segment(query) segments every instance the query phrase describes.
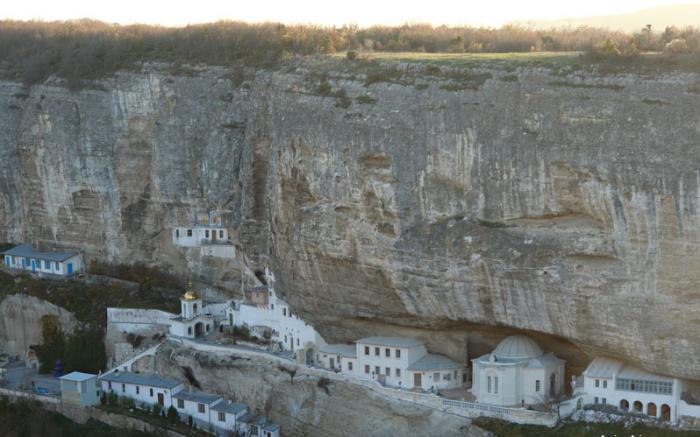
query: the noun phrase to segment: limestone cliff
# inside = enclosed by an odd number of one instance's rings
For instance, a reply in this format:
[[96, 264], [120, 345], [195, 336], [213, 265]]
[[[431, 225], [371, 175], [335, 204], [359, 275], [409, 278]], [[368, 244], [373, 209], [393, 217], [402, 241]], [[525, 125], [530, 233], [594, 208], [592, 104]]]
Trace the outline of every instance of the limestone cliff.
[[29, 346], [43, 343], [41, 318], [45, 316], [52, 316], [57, 317], [61, 327], [66, 332], [70, 332], [76, 327], [78, 323], [73, 314], [62, 308], [37, 298], [20, 294], [6, 296], [0, 303], [0, 350], [12, 355], [19, 355], [23, 358]]
[[194, 263], [170, 244], [170, 228], [189, 221], [194, 207], [214, 207], [234, 211], [229, 226], [236, 231], [243, 251], [257, 264], [269, 263], [276, 272], [279, 288], [293, 308], [315, 324], [329, 340], [351, 340], [375, 329], [418, 333], [430, 338], [429, 347], [461, 359], [465, 333], [470, 333], [470, 355], [484, 351], [511, 329], [529, 330], [576, 365], [586, 364], [583, 352], [612, 354], [652, 370], [700, 380], [700, 303], [698, 299], [700, 222], [699, 76], [688, 74], [602, 76], [592, 72], [499, 64], [443, 69], [410, 63], [370, 76], [344, 61], [307, 62], [273, 71], [248, 72], [242, 79], [225, 69], [199, 68], [178, 77], [156, 66], [141, 73], [123, 73], [78, 92], [70, 92], [57, 81], [29, 88], [6, 81], [0, 88], [0, 240], [58, 240], [83, 245], [87, 255], [122, 262], [142, 260], [184, 271]]
[[187, 368], [205, 391], [218, 394], [229, 400], [246, 403], [252, 411], [266, 415], [266, 404], [270, 405], [269, 414], [275, 422], [281, 425], [283, 435], [298, 436], [344, 436], [348, 435], [369, 436], [407, 435], [416, 436], [486, 436], [491, 434], [472, 425], [468, 419], [434, 410], [415, 404], [385, 398], [360, 386], [344, 382], [331, 382], [327, 385], [319, 384], [319, 378], [297, 375], [292, 382], [288, 373], [281, 371], [277, 364], [264, 359], [250, 359], [235, 357], [223, 358], [182, 348], [169, 344], [158, 351], [156, 358], [156, 369], [160, 374], [183, 379]]

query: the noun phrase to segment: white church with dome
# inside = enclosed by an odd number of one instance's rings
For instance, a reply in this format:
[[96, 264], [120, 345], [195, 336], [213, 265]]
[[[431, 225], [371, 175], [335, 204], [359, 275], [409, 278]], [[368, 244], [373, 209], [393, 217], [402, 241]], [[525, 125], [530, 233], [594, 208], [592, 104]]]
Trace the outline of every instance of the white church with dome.
[[506, 406], [510, 406], [541, 403], [549, 399], [564, 394], [564, 381], [565, 361], [550, 353], [545, 353], [532, 338], [522, 335], [514, 335], [502, 340], [494, 351], [472, 360], [473, 366], [473, 382], [472, 391], [478, 402]]

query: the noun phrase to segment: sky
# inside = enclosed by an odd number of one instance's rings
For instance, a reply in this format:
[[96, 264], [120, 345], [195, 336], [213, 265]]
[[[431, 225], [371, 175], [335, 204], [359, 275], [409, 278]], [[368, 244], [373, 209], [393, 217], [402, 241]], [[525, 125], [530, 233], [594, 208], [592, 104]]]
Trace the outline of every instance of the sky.
[[496, 27], [513, 21], [544, 20], [614, 14], [631, 12], [650, 7], [699, 2], [686, 0], [444, 0], [346, 0], [342, 1], [320, 0], [124, 0], [115, 1], [94, 0], [6, 0], [0, 10], [0, 18], [27, 20], [40, 19], [44, 21], [89, 18], [122, 24], [141, 23], [175, 26], [221, 20], [266, 21], [289, 23], [310, 23], [332, 25], [339, 25], [351, 23], [366, 26], [377, 24], [393, 25], [414, 22], [457, 25], [461, 24], [491, 26]]

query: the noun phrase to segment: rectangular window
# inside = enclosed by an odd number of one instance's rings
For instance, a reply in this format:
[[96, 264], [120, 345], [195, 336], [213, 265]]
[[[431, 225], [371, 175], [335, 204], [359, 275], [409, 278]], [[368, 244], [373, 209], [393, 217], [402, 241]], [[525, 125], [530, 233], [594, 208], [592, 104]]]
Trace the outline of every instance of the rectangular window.
[[457, 379], [457, 372], [455, 369], [454, 374], [454, 378]]
[[365, 365], [365, 373], [368, 374], [370, 373], [370, 367], [369, 365]]
[[222, 239], [224, 238], [224, 232], [225, 231], [221, 230], [219, 232], [219, 238]]
[[353, 364], [352, 362], [348, 362], [348, 370], [351, 371], [353, 370]]
[[597, 379], [595, 381], [595, 387], [598, 388], [599, 386], [600, 381]]
[[535, 383], [535, 392], [539, 392], [540, 390], [540, 380], [536, 380]]
[[51, 261], [44, 260], [44, 269], [50, 270], [51, 269], [50, 262]]
[[179, 238], [180, 236], [179, 229], [176, 229], [175, 236], [176, 234], [176, 238]]
[[149, 396], [152, 397], [154, 396], [154, 393], [153, 388], [149, 388]]
[[192, 229], [188, 229], [187, 232], [187, 237], [192, 237]]
[[375, 366], [375, 373], [376, 375], [380, 375], [380, 368], [379, 366]]
[[125, 393], [125, 384], [122, 383], [122, 392]]
[[225, 422], [225, 413], [223, 412], [219, 412], [218, 415], [218, 420], [221, 422]]
[[400, 349], [396, 349], [396, 350], [395, 354], [396, 358], [400, 358], [401, 356], [401, 351]]
[[111, 390], [112, 388], [112, 382], [110, 381], [108, 381], [108, 389]]
[[602, 404], [605, 405], [606, 403], [606, 398], [602, 398]]
[[391, 353], [389, 352], [391, 352], [389, 348], [386, 348], [385, 351], [385, 355], [386, 357], [390, 357], [391, 355]]
[[54, 267], [55, 267], [55, 271], [60, 271], [60, 267], [59, 262], [56, 261]]
[[396, 368], [395, 371], [395, 376], [398, 378], [402, 377], [401, 376], [401, 370], [398, 368]]
[[433, 374], [433, 382], [439, 382], [440, 380], [440, 374], [441, 373], [437, 372]]
[[494, 377], [494, 393], [498, 393], [498, 376]]
[[594, 404], [598, 404], [599, 402], [599, 401], [598, 397], [595, 397], [594, 400]]
[[604, 380], [603, 383], [603, 388], [607, 388], [607, 380]]
[[283, 316], [286, 316], [287, 314], [287, 309], [285, 308], [283, 308]]
[[200, 413], [204, 413], [205, 411], [205, 405], [200, 403], [198, 405], [198, 412]]
[[487, 379], [487, 392], [490, 393], [491, 393], [491, 376], [488, 376]]
[[391, 372], [389, 367], [387, 367], [386, 366], [385, 371], [386, 376], [390, 376], [390, 374]]
[[209, 230], [205, 230], [205, 238], [207, 238], [208, 240], [209, 236]]
[[137, 395], [140, 394], [140, 388], [137, 384], [136, 389], [136, 393]]
[[380, 356], [380, 349], [379, 347], [375, 347], [375, 356]]
[[369, 353], [369, 348], [370, 347], [366, 346], [365, 345], [364, 350], [365, 355], [369, 355], [370, 351]]
[[184, 401], [183, 399], [178, 399], [177, 405], [179, 409], [183, 409], [185, 408]]
[[300, 341], [298, 337], [296, 341], [298, 347], [299, 345], [300, 347]]

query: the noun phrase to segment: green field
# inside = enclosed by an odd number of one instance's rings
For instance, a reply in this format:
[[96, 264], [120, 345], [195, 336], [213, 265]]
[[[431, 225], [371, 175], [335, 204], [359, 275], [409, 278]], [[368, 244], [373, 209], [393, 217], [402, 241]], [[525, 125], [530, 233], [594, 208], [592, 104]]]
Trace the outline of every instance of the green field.
[[488, 419], [478, 418], [473, 421], [476, 426], [492, 432], [495, 436], [502, 437], [634, 437], [700, 437], [700, 431], [676, 431], [644, 425], [636, 424], [628, 428], [616, 423], [610, 424], [594, 423], [588, 424], [580, 422], [565, 422], [558, 428], [548, 428], [541, 426], [516, 424], [496, 419]]

